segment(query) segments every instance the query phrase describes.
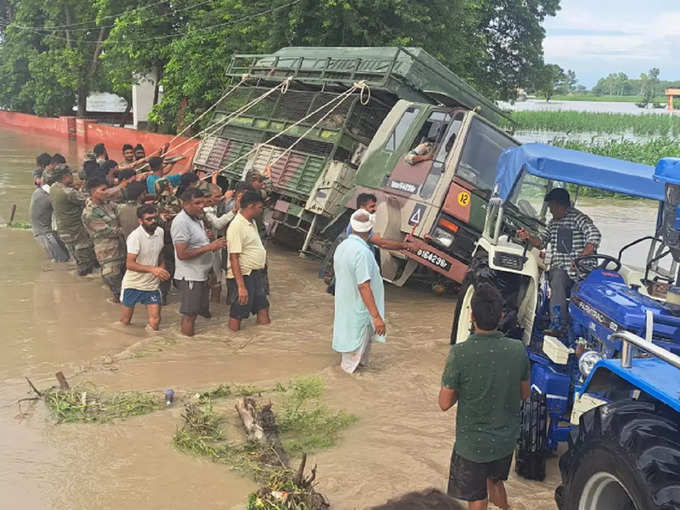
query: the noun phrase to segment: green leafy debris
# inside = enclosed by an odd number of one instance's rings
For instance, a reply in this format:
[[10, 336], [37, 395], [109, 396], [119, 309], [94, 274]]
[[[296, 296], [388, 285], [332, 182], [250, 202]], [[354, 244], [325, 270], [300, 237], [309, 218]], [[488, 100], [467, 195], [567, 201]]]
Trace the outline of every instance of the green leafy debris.
[[[249, 474], [259, 481], [265, 482], [283, 469], [281, 461], [273, 448], [265, 447], [258, 443], [227, 438], [221, 426], [226, 420], [226, 416], [215, 411], [213, 404], [216, 398], [234, 397], [265, 392], [248, 387], [235, 387], [233, 391], [229, 385], [221, 385], [215, 389], [200, 394], [197, 400], [186, 405], [183, 416], [184, 422], [174, 435], [174, 443], [178, 449], [228, 465], [233, 469]], [[333, 446], [338, 441], [341, 431], [356, 421], [355, 417], [343, 411], [332, 411], [321, 402], [324, 387], [322, 379], [315, 377], [296, 379], [286, 387], [278, 385], [268, 393], [281, 400], [280, 413], [276, 417], [283, 445], [290, 455], [306, 453]]]
[[67, 390], [56, 390], [47, 392], [44, 396], [46, 405], [59, 423], [96, 422], [107, 422], [117, 418], [125, 418], [149, 413], [166, 407], [162, 396], [141, 392], [103, 392], [91, 384], [82, 384]]

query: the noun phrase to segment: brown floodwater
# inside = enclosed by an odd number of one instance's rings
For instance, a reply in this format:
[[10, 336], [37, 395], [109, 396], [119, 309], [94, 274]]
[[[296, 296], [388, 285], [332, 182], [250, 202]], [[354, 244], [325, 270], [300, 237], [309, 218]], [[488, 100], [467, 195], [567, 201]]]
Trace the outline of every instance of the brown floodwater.
[[[55, 384], [54, 373], [62, 370], [72, 383], [91, 382], [110, 390], [162, 390], [172, 388], [181, 395], [227, 382], [236, 384], [285, 382], [299, 375], [318, 374], [325, 380], [328, 405], [354, 413], [360, 420], [344, 432], [338, 446], [312, 456], [318, 467], [319, 488], [338, 509], [366, 508], [408, 490], [445, 486], [453, 435], [454, 412], [443, 414], [436, 405], [440, 379], [447, 352], [454, 299], [440, 298], [419, 290], [387, 288], [388, 344], [376, 346], [370, 369], [351, 377], [339, 370], [337, 355], [329, 348], [332, 329], [332, 300], [316, 276], [317, 263], [271, 246], [272, 325], [260, 328], [250, 321], [237, 335], [227, 331], [226, 304], [213, 304], [211, 321], [199, 319], [197, 336], [190, 341], [179, 336], [176, 295], [164, 310], [160, 334], [146, 334], [142, 309], [129, 329], [116, 326], [119, 308], [106, 302], [107, 293], [99, 278], [77, 278], [71, 266], [49, 264], [28, 231], [0, 228], [0, 301], [2, 353], [0, 367], [0, 508], [89, 510], [131, 508], [158, 509], [178, 508], [217, 509], [244, 508], [247, 495], [256, 485], [224, 466], [177, 452], [171, 437], [181, 421], [182, 406], [113, 423], [56, 425], [42, 404], [23, 403], [21, 416], [15, 401], [29, 395], [25, 375], [41, 389]], [[74, 164], [85, 149], [61, 140], [0, 130], [0, 219], [17, 203], [17, 219], [25, 222], [32, 187], [30, 174], [37, 153], [60, 151]], [[596, 202], [586, 208], [605, 233], [605, 251], [612, 252], [622, 243], [652, 231], [656, 211], [647, 204], [616, 204]], [[553, 491], [559, 481], [557, 458], [552, 458], [545, 483], [528, 482], [512, 475], [507, 487], [514, 510], [554, 510]]]

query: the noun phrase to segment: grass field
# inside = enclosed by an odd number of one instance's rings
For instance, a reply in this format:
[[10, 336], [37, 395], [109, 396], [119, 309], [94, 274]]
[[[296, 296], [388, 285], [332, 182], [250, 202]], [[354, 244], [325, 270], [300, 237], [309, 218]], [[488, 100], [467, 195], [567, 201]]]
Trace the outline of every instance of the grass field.
[[620, 133], [630, 132], [640, 136], [655, 136], [668, 137], [680, 135], [680, 115], [650, 114], [636, 115], [632, 114], [567, 111], [518, 111], [511, 114], [516, 129], [529, 130], [559, 131], [567, 134], [571, 132]]
[[[604, 102], [625, 102], [638, 103], [642, 101], [641, 96], [616, 96], [606, 95], [602, 96], [588, 95], [578, 95], [574, 94], [572, 95], [556, 95], [551, 98], [552, 101], [581, 101]], [[655, 98], [652, 102], [657, 103], [666, 104], [667, 100], [666, 96], [660, 96]]]
[[629, 141], [611, 141], [603, 143], [586, 143], [571, 141], [565, 138], [558, 138], [553, 141], [554, 145], [566, 148], [612, 157], [645, 164], [655, 166], [659, 160], [664, 157], [680, 157], [680, 145], [677, 141], [666, 138], [644, 143], [633, 143]]

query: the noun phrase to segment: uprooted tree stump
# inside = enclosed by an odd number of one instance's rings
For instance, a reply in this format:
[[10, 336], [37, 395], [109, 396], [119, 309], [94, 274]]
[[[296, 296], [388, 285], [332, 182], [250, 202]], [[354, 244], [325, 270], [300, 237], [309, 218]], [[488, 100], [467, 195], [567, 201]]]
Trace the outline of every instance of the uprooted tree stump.
[[260, 407], [256, 400], [250, 397], [245, 397], [238, 400], [235, 406], [243, 424], [249, 440], [259, 444], [263, 453], [261, 462], [269, 464], [276, 460], [280, 465], [280, 470], [271, 478], [267, 484], [259, 489], [252, 497], [248, 508], [258, 508], [264, 506], [265, 501], [276, 508], [287, 509], [307, 508], [311, 510], [325, 510], [331, 507], [326, 498], [315, 490], [316, 466], [311, 470], [309, 477], [305, 476], [305, 471], [307, 455], [303, 453], [302, 460], [296, 472], [292, 471], [289, 465], [290, 461], [282, 445], [271, 402]]

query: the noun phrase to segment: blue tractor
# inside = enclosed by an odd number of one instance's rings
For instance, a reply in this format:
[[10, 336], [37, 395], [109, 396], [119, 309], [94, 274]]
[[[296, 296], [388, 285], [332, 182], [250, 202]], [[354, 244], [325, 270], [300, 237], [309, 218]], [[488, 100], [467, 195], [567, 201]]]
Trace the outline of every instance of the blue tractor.
[[[505, 299], [504, 333], [524, 340], [532, 363], [530, 399], [523, 404], [521, 434], [516, 455], [516, 472], [529, 479], [544, 479], [546, 456], [556, 453], [559, 442], [568, 442], [569, 448], [559, 461], [564, 484], [555, 492], [560, 510], [680, 510], [680, 284], [677, 265], [680, 260], [680, 160], [668, 158], [653, 167], [540, 144], [528, 144], [506, 150], [499, 159], [494, 193], [488, 207], [484, 229], [459, 296], [452, 332], [452, 343], [465, 341], [471, 331], [470, 304], [477, 283], [490, 283], [498, 287]], [[570, 323], [567, 332], [558, 338], [541, 333], [550, 327], [546, 265], [542, 253], [515, 237], [519, 227], [538, 233], [546, 228], [545, 194], [554, 186], [594, 188], [659, 202], [657, 222], [648, 235], [622, 246], [616, 255], [596, 254], [575, 261], [581, 278], [573, 287], [569, 303]], [[648, 243], [646, 266], [637, 268], [622, 261], [632, 246]]]

